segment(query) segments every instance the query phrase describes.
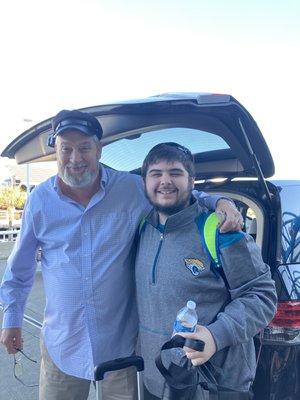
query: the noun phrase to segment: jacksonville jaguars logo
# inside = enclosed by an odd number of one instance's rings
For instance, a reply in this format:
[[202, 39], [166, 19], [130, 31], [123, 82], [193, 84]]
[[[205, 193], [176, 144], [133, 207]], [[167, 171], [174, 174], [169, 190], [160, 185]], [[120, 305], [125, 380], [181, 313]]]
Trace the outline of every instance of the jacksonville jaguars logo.
[[198, 259], [190, 258], [186, 258], [188, 259], [184, 259], [185, 265], [191, 272], [194, 276], [198, 276], [205, 268], [202, 262]]

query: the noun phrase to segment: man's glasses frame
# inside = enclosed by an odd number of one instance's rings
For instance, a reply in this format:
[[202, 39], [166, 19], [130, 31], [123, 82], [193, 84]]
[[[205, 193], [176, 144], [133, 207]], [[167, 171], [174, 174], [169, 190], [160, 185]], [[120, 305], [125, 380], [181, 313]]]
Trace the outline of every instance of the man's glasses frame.
[[[20, 377], [19, 375], [23, 375], [22, 374], [23, 370], [23, 366], [21, 362], [20, 358], [18, 358], [18, 354], [19, 353], [24, 356], [25, 358], [34, 363], [37, 363], [37, 361], [28, 356], [23, 350], [19, 349], [17, 349], [18, 351], [19, 352], [15, 354], [14, 355], [14, 366], [13, 370], [14, 378], [24, 386], [27, 387], [37, 387], [40, 385], [36, 384], [28, 384], [23, 381]], [[18, 375], [18, 368], [20, 371], [20, 373]]]

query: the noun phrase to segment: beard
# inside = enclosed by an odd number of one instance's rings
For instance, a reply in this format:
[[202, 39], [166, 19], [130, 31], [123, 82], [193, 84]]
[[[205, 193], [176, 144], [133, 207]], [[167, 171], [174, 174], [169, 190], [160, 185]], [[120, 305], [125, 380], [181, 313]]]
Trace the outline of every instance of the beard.
[[173, 205], [168, 206], [164, 206], [157, 203], [151, 203], [157, 212], [159, 212], [168, 216], [174, 215], [175, 214], [179, 212], [188, 206], [190, 202], [186, 200], [186, 201], [179, 202]]
[[93, 170], [88, 170], [84, 171], [81, 175], [73, 175], [68, 169], [68, 167], [81, 167], [86, 165], [84, 163], [84, 165], [80, 163], [78, 164], [68, 164], [63, 167], [63, 166], [59, 165], [58, 168], [58, 174], [59, 176], [65, 184], [72, 187], [79, 188], [85, 187], [93, 183], [97, 177], [98, 175], [98, 170], [92, 171]]
[[146, 189], [145, 194], [150, 203], [154, 208], [156, 211], [164, 214], [168, 216], [173, 215], [179, 212], [185, 208], [190, 205], [192, 197], [193, 184], [189, 183], [188, 187], [174, 203], [169, 205], [163, 205], [151, 198]]

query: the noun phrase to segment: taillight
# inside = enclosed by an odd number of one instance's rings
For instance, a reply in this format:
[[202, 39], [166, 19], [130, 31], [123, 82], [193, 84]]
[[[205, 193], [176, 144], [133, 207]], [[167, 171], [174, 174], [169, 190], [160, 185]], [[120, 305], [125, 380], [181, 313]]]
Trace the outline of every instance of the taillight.
[[289, 327], [300, 328], [300, 301], [288, 301], [284, 302], [279, 302], [277, 307], [277, 311], [275, 316], [268, 326], [273, 327]]
[[294, 344], [300, 344], [300, 301], [288, 301], [284, 302], [279, 302], [277, 307], [277, 311], [275, 316], [263, 333], [263, 340], [266, 341], [284, 345], [285, 344], [289, 345]]

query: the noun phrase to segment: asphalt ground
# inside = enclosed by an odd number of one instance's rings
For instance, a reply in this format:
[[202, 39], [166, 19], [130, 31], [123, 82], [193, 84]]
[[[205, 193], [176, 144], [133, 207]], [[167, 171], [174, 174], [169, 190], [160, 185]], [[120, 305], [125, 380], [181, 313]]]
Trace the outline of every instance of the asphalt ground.
[[[7, 354], [4, 347], [0, 345], [0, 400], [38, 400], [38, 387], [26, 387], [14, 378], [14, 363], [13, 356]], [[22, 367], [22, 379], [24, 383], [32, 385], [38, 384], [39, 378], [40, 354], [39, 345], [40, 329], [24, 321], [23, 326], [23, 335], [24, 343], [23, 350], [31, 358], [38, 362], [36, 363], [27, 360], [24, 356], [20, 356], [20, 360]], [[33, 318], [41, 323], [43, 319], [43, 314], [45, 299], [43, 288], [43, 283], [41, 271], [37, 270], [34, 284], [28, 299], [25, 314]], [[1, 280], [6, 266], [6, 260], [0, 262], [0, 278]], [[93, 400], [96, 398], [94, 389], [91, 387], [89, 400]], [[3, 312], [0, 309], [0, 321], [2, 325]]]

